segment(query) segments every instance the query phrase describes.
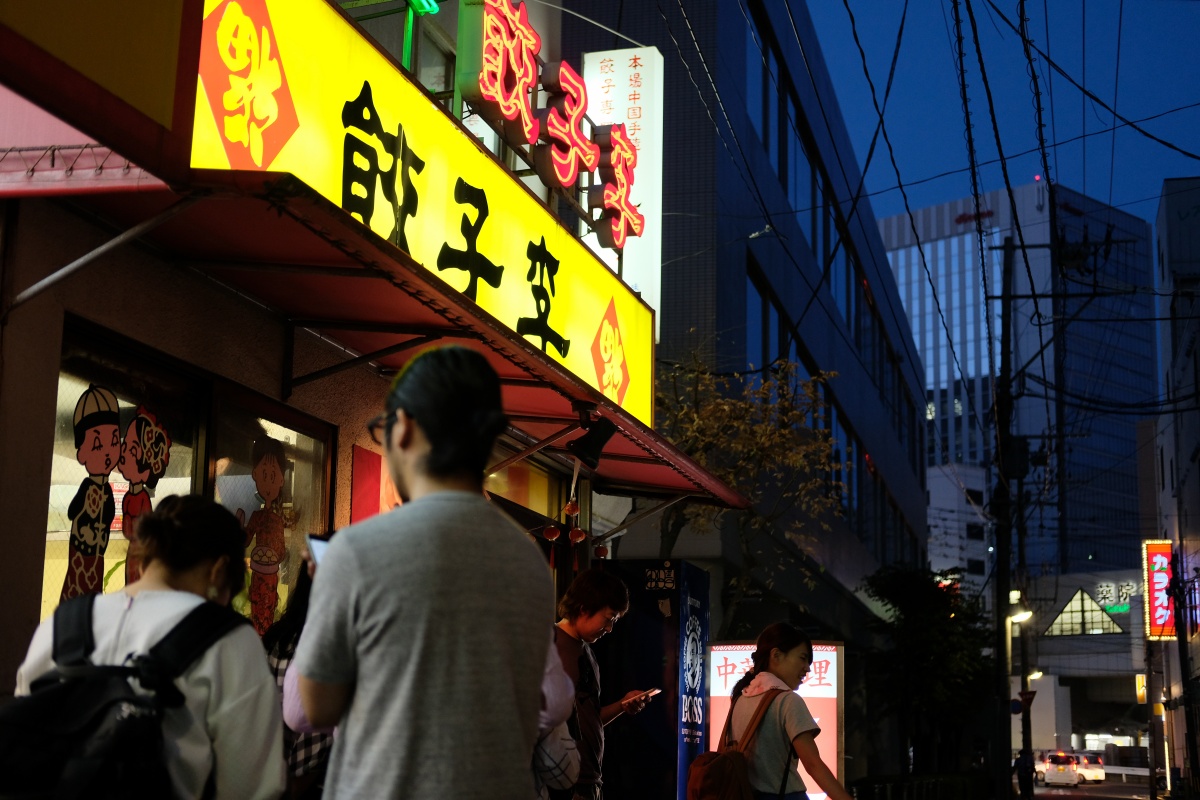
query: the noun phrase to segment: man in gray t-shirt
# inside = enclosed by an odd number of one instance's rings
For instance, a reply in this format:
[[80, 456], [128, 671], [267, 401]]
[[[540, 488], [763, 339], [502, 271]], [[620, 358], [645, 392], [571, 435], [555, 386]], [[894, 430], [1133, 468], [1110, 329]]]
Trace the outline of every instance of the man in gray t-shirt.
[[529, 537], [483, 497], [482, 476], [496, 435], [503, 427], [498, 379], [481, 355], [464, 347], [445, 347], [419, 354], [396, 378], [384, 415], [370, 427], [382, 433], [390, 471], [405, 505], [347, 529], [335, 536], [317, 569], [308, 618], [296, 652], [300, 696], [309, 720], [316, 726], [338, 725], [325, 791], [325, 798], [520, 798], [533, 796], [530, 760], [537, 734], [540, 691], [554, 598], [549, 569]]

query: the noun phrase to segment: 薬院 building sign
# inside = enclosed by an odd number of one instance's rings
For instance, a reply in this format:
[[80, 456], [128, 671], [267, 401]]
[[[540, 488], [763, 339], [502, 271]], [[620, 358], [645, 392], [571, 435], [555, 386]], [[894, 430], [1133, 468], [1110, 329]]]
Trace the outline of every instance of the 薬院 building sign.
[[291, 173], [456, 289], [516, 333], [649, 426], [652, 413], [653, 312], [559, 222], [550, 211], [349, 22], [323, 0], [205, 0], [191, 164], [192, 168], [255, 170]]
[[[590, 100], [589, 116], [597, 126], [622, 124], [637, 152], [637, 205], [646, 222], [642, 236], [629, 239], [622, 253], [620, 277], [656, 311], [660, 311], [661, 268], [662, 170], [664, 138], [663, 95], [663, 56], [654, 46], [583, 53], [583, 74]], [[602, 253], [601, 258], [615, 268], [616, 259]], [[594, 234], [586, 234], [583, 241], [590, 243]]]
[[1094, 599], [1109, 614], [1129, 613], [1131, 609], [1131, 600], [1138, 592], [1138, 587], [1135, 580], [1108, 581], [1096, 583]]
[[1144, 540], [1142, 544], [1143, 566], [1145, 622], [1146, 638], [1152, 641], [1174, 639], [1176, 635], [1176, 621], [1174, 604], [1170, 594], [1170, 586], [1172, 574], [1172, 543], [1168, 540]]

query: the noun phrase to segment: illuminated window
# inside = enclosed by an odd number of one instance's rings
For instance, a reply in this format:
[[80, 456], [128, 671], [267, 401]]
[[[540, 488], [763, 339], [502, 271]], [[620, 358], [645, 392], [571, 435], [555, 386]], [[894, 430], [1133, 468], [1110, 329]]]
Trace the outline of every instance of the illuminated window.
[[[40, 616], [49, 616], [61, 600], [86, 593], [115, 591], [140, 577], [142, 561], [135, 520], [158, 506], [168, 495], [198, 493], [213, 497], [241, 519], [251, 543], [245, 554], [252, 571], [248, 589], [233, 600], [234, 607], [254, 620], [261, 634], [283, 609], [300, 566], [299, 551], [306, 533], [328, 531], [331, 427], [276, 402], [174, 365], [170, 358], [89, 325], [72, 322], [66, 330], [59, 376]], [[258, 588], [257, 603], [249, 597]]]
[[1061, 636], [1118, 633], [1124, 633], [1123, 629], [1112, 619], [1090, 595], [1080, 589], [1065, 606], [1058, 616], [1044, 632], [1044, 636]]

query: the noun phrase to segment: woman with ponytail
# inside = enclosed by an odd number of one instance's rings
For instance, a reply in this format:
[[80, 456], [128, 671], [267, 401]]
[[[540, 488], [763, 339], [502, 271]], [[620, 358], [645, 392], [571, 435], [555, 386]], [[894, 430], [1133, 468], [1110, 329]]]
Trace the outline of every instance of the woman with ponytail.
[[[807, 800], [806, 788], [793, 764], [793, 758], [797, 758], [807, 772], [831, 800], [850, 800], [850, 796], [821, 759], [815, 740], [820, 730], [802, 698], [796, 692], [812, 665], [813, 651], [811, 640], [796, 626], [781, 621], [765, 628], [758, 638], [752, 668], [734, 685], [728, 730], [734, 742], [749, 734], [754, 737], [747, 756], [749, 778], [757, 799], [782, 798], [786, 800]], [[768, 703], [757, 732], [747, 731], [762, 702]]]

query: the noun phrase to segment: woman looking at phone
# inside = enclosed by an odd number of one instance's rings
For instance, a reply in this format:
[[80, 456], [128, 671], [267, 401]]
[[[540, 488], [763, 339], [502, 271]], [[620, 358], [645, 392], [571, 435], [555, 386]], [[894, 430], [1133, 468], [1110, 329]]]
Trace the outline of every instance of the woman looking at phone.
[[806, 788], [793, 764], [793, 757], [798, 758], [806, 771], [831, 800], [851, 800], [850, 796], [821, 759], [815, 740], [820, 731], [805, 702], [795, 691], [807, 675], [813, 661], [813, 648], [810, 638], [792, 624], [782, 622], [769, 625], [758, 637], [752, 668], [733, 687], [729, 725], [731, 736], [737, 742], [747, 733], [746, 729], [762, 701], [770, 703], [747, 755], [749, 779], [758, 800], [767, 800], [781, 796], [787, 800], [807, 800]]

